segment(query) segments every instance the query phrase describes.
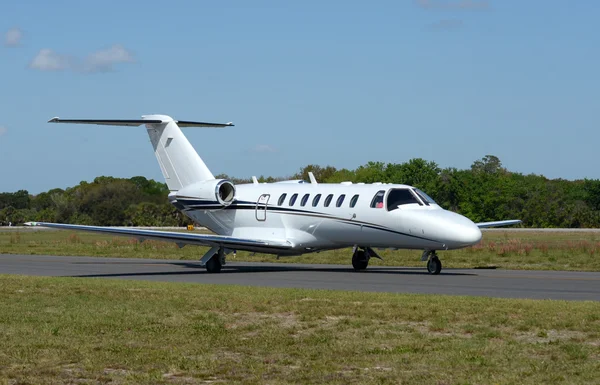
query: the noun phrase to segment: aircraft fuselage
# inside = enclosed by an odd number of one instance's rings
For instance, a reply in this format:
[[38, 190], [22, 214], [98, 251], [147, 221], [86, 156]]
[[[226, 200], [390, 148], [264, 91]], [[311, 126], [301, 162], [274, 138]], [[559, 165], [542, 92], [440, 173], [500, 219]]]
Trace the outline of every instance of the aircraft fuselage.
[[472, 221], [461, 215], [443, 209], [420, 191], [408, 185], [382, 184], [321, 184], [282, 182], [278, 183], [246, 184], [237, 185], [235, 200], [229, 206], [224, 206], [213, 200], [190, 197], [178, 200], [176, 206], [196, 222], [208, 228], [217, 234], [244, 238], [271, 239], [287, 239], [294, 247], [280, 254], [299, 254], [323, 250], [350, 247], [357, 245], [364, 247], [433, 250], [455, 249], [477, 244], [481, 238], [481, 231]]

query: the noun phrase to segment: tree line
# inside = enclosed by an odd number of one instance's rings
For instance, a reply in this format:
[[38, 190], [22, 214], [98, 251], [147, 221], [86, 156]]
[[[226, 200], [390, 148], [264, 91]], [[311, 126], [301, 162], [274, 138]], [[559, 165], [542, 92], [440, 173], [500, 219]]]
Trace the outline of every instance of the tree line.
[[[469, 169], [441, 168], [434, 162], [416, 158], [403, 163], [370, 162], [353, 170], [340, 169], [330, 166], [307, 165], [288, 178], [260, 177], [258, 182], [273, 182], [286, 179], [297, 179], [308, 180], [308, 173], [312, 172], [320, 183], [337, 183], [345, 181], [371, 183], [375, 182], [408, 184], [420, 188], [433, 198], [443, 207], [462, 214], [477, 222], [507, 219], [522, 219], [524, 227], [560, 227], [565, 228], [600, 227], [600, 179], [589, 179], [579, 180], [549, 179], [541, 175], [519, 173], [508, 171], [497, 157], [490, 155], [474, 162]], [[84, 182], [65, 190], [55, 189], [35, 195], [23, 190], [12, 193], [0, 193], [0, 224], [18, 224], [27, 221], [38, 221], [113, 226], [185, 226], [191, 221], [168, 203], [167, 196], [169, 192], [165, 184], [139, 176], [127, 179], [101, 176], [90, 183]], [[217, 178], [226, 178], [236, 183], [251, 183], [251, 179], [233, 178], [221, 173]]]
[[114, 226], [184, 226], [192, 222], [169, 203], [167, 198], [169, 191], [166, 184], [138, 176], [127, 179], [102, 176], [96, 178], [90, 183], [83, 181], [77, 186], [65, 189], [56, 188], [36, 195], [30, 195], [25, 189], [12, 193], [0, 193], [0, 224], [18, 224], [30, 221], [39, 221], [91, 225]]

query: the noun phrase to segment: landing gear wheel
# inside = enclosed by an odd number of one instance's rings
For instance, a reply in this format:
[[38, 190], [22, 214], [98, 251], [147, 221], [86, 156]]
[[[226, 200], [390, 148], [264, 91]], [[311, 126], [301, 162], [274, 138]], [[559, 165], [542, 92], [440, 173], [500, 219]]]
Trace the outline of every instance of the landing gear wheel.
[[361, 271], [366, 269], [368, 265], [369, 261], [369, 259], [367, 255], [364, 250], [357, 250], [354, 254], [352, 258], [352, 265], [355, 271]]
[[430, 274], [435, 275], [439, 274], [440, 273], [442, 268], [442, 264], [438, 257], [434, 255], [428, 260], [427, 265], [427, 269]]
[[220, 258], [218, 253], [217, 253], [213, 255], [213, 256], [206, 264], [205, 266], [208, 273], [218, 273], [221, 271], [222, 265]]

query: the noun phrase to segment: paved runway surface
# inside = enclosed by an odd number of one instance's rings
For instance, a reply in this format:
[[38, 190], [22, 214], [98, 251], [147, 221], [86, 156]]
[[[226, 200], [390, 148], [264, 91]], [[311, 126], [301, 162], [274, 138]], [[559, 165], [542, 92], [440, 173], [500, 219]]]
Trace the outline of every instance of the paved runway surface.
[[584, 300], [600, 301], [600, 272], [524, 271], [465, 269], [445, 269], [439, 276], [431, 276], [422, 268], [381, 267], [371, 266], [364, 272], [354, 272], [350, 266], [338, 265], [314, 265], [234, 262], [230, 259], [220, 274], [209, 274], [194, 261], [158, 260], [109, 258], [14, 255], [0, 255], [0, 274], [18, 274], [46, 276], [97, 277], [162, 281], [302, 288], [352, 290], [378, 292], [450, 294], [518, 298]]

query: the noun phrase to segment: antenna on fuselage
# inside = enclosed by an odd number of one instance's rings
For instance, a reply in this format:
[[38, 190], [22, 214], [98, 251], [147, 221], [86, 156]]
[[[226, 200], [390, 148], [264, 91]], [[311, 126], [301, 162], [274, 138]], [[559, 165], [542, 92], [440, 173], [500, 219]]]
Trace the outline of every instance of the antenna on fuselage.
[[308, 174], [310, 181], [311, 184], [318, 184], [318, 183], [313, 173], [312, 172], [308, 172]]

